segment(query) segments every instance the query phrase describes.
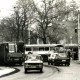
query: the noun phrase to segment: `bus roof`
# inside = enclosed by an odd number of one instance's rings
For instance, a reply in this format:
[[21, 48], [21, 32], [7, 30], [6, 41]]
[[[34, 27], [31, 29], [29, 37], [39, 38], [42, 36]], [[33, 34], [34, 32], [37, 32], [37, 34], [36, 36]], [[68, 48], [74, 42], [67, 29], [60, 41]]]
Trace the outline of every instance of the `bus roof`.
[[78, 47], [78, 44], [66, 44], [65, 47]]
[[62, 46], [69, 47], [78, 47], [78, 44], [64, 44], [66, 45], [58, 44], [26, 44], [23, 46], [28, 47], [62, 47], [60, 46], [64, 47]]
[[65, 46], [58, 44], [60, 45], [56, 45], [55, 47], [63, 47]]
[[57, 45], [55, 44], [35, 44], [27, 45], [26, 43], [25, 47], [53, 47]]

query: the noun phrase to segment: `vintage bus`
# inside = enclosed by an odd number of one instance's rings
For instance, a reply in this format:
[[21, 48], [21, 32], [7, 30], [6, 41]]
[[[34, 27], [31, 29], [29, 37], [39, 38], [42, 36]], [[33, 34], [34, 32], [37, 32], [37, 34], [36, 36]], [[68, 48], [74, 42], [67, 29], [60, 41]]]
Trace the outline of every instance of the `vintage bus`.
[[57, 44], [37, 44], [27, 45], [27, 44], [23, 47], [25, 47], [25, 52], [24, 50], [25, 54], [26, 55], [30, 53], [34, 54], [38, 54], [42, 55], [44, 63], [45, 62], [48, 60], [48, 56], [54, 52], [54, 46]]
[[[59, 45], [61, 44], [29, 44], [31, 45], [25, 44], [24, 48], [25, 47], [24, 53], [26, 54], [30, 53], [41, 54], [43, 56], [43, 60], [46, 61], [48, 60], [48, 57], [50, 54], [54, 53], [55, 46]], [[64, 46], [66, 50], [69, 49], [70, 49], [71, 53], [72, 60], [73, 59], [75, 60], [78, 59], [78, 44], [65, 44]], [[46, 55], [47, 57], [45, 57]]]
[[68, 49], [70, 49], [71, 53], [71, 56], [73, 60], [78, 60], [78, 44], [65, 44], [65, 48]]

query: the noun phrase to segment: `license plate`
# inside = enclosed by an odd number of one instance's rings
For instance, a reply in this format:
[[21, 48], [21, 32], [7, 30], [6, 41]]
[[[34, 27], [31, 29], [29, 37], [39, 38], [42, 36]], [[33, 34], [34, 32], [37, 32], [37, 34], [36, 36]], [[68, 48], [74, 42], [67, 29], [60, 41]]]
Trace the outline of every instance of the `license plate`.
[[65, 62], [67, 60], [62, 60], [62, 62]]
[[29, 68], [36, 68], [36, 66], [29, 66]]
[[17, 61], [20, 59], [15, 59]]

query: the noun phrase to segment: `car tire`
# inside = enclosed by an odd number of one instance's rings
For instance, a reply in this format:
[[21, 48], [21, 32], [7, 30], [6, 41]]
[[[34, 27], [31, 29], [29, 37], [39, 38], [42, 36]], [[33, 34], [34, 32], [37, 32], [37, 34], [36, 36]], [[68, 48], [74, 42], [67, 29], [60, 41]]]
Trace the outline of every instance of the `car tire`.
[[40, 69], [40, 73], [42, 73], [42, 69]]
[[21, 66], [22, 64], [22, 62], [18, 64]]
[[57, 66], [57, 62], [55, 62], [55, 66]]
[[50, 65], [50, 62], [48, 62], [48, 65]]
[[27, 73], [27, 69], [25, 69], [25, 73]]
[[67, 66], [67, 63], [65, 63], [65, 66]]
[[71, 63], [67, 63], [68, 67], [70, 64]]
[[71, 64], [69, 63], [64, 64], [67, 66], [68, 66]]
[[53, 62], [51, 62], [51, 65], [53, 65]]

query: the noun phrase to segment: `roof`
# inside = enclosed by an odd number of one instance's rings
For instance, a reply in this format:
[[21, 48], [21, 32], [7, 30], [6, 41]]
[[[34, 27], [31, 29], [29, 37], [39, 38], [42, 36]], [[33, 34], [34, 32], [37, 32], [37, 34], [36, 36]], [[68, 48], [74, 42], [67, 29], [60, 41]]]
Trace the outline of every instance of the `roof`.
[[60, 45], [56, 45], [55, 47], [63, 47], [65, 46], [58, 44]]
[[25, 47], [53, 47], [57, 45], [55, 44], [29, 44], [31, 45], [25, 44]]
[[23, 46], [28, 47], [65, 47], [63, 46], [68, 47], [78, 47], [78, 44], [63, 44], [65, 45], [59, 44], [26, 44]]
[[29, 54], [26, 56], [40, 56], [42, 55], [36, 54]]

